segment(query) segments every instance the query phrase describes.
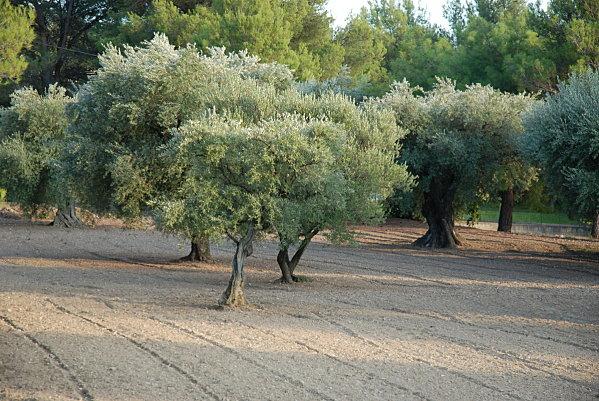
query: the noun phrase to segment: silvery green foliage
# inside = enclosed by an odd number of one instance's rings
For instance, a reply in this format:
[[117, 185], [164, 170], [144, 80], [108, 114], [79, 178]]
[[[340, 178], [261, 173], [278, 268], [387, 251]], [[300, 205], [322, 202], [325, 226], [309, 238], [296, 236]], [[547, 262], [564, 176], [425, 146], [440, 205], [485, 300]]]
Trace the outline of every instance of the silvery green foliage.
[[[235, 113], [215, 113], [228, 120], [225, 129], [213, 122], [193, 121], [181, 128], [181, 134], [165, 154], [177, 164], [203, 163], [188, 153], [184, 145], [189, 141], [205, 140], [204, 136], [216, 135], [206, 127], [218, 126], [225, 130], [237, 123], [237, 130], [247, 133], [271, 127], [280, 127], [280, 140], [288, 142], [286, 150], [290, 155], [304, 147], [323, 152], [308, 163], [303, 163], [295, 167], [301, 170], [291, 175], [287, 181], [276, 181], [274, 193], [253, 194], [253, 200], [237, 198], [226, 199], [217, 189], [230, 184], [225, 179], [238, 179], [244, 182], [248, 178], [238, 177], [249, 166], [231, 168], [231, 176], [210, 176], [210, 185], [204, 183], [207, 179], [203, 174], [211, 171], [195, 168], [186, 190], [188, 195], [163, 203], [163, 220], [170, 220], [169, 229], [176, 230], [177, 223], [188, 219], [190, 214], [207, 213], [198, 221], [209, 221], [214, 218], [209, 208], [198, 207], [193, 200], [200, 192], [205, 202], [209, 202], [210, 196], [220, 194], [212, 212], [221, 217], [211, 222], [211, 227], [233, 225], [238, 228], [244, 224], [243, 219], [252, 220], [262, 227], [277, 231], [283, 246], [294, 244], [311, 231], [329, 229], [331, 239], [342, 240], [350, 238], [348, 225], [354, 223], [372, 223], [383, 218], [383, 201], [396, 187], [409, 188], [412, 184], [412, 178], [406, 171], [406, 167], [394, 162], [399, 152], [398, 141], [404, 135], [395, 123], [393, 113], [381, 109], [370, 101], [358, 107], [350, 97], [328, 92], [320, 96], [306, 95], [291, 89], [268, 98], [268, 106], [258, 115], [251, 104], [242, 99], [237, 104], [231, 101], [230, 106], [235, 108]], [[248, 158], [247, 163], [257, 163], [261, 161], [238, 150], [230, 153], [230, 157]], [[223, 219], [220, 201], [224, 200], [228, 211]], [[246, 195], [262, 189], [246, 186]], [[222, 162], [241, 163], [240, 159]]]
[[[394, 163], [397, 148], [393, 139], [399, 136], [391, 114], [368, 109], [360, 110], [353, 105], [358, 123], [352, 127], [348, 122], [338, 121], [312, 110], [313, 114], [278, 114], [264, 120], [256, 122], [214, 115], [207, 119], [192, 121], [182, 127], [168, 147], [168, 157], [185, 159], [191, 164], [189, 185], [210, 202], [213, 209], [198, 208], [193, 203], [197, 196], [192, 189], [188, 198], [167, 202], [164, 206], [165, 218], [174, 217], [175, 227], [177, 221], [192, 215], [200, 221], [209, 220], [212, 225], [230, 233], [240, 233], [249, 222], [261, 230], [273, 230], [278, 234], [283, 246], [294, 244], [312, 230], [331, 229], [331, 238], [338, 240], [348, 239], [347, 225], [351, 223], [366, 223], [377, 221], [382, 217], [382, 202], [397, 184], [408, 185], [412, 182], [404, 168]], [[347, 99], [333, 95], [329, 100], [338, 100], [340, 106], [346, 106]], [[326, 106], [313, 98], [306, 98], [312, 105]], [[330, 110], [336, 108], [329, 103]]]
[[[264, 65], [244, 53], [226, 55], [222, 49], [214, 49], [207, 55], [202, 55], [193, 47], [175, 49], [164, 36], [159, 35], [140, 47], [125, 47], [123, 52], [111, 47], [100, 57], [101, 67], [81, 89], [77, 103], [70, 108], [73, 145], [69, 160], [84, 204], [98, 211], [113, 211], [125, 216], [136, 217], [147, 211], [155, 211], [161, 229], [191, 235], [221, 233], [244, 216], [260, 221], [266, 227], [280, 229], [293, 242], [302, 235], [303, 223], [294, 221], [294, 230], [283, 226], [284, 216], [304, 216], [310, 225], [345, 227], [347, 223], [372, 221], [382, 216], [381, 202], [395, 185], [409, 185], [410, 179], [404, 168], [394, 163], [398, 150], [397, 141], [401, 134], [394, 122], [393, 115], [368, 103], [358, 108], [350, 98], [339, 94], [327, 93], [317, 97], [300, 93], [294, 85], [288, 85], [289, 71], [278, 65]], [[206, 162], [191, 156], [180, 140], [187, 135], [197, 141], [204, 140], [201, 135], [225, 137], [227, 132], [236, 132], [238, 141], [243, 135], [256, 136], [257, 146], [262, 135], [279, 135], [276, 146], [283, 149], [284, 135], [289, 134], [289, 142], [295, 135], [306, 140], [302, 147], [315, 144], [312, 138], [293, 133], [320, 129], [330, 126], [345, 133], [344, 145], [335, 143], [342, 151], [326, 150], [335, 154], [335, 170], [322, 172], [325, 181], [331, 183], [310, 191], [300, 188], [320, 181], [303, 182], [287, 199], [286, 203], [279, 199], [275, 205], [272, 196], [262, 209], [263, 193], [247, 200], [234, 192], [222, 193], [226, 183], [206, 180], [199, 165]], [[228, 153], [226, 164], [246, 163], [259, 171], [269, 163], [267, 152], [255, 160], [252, 147], [245, 156], [239, 149]], [[315, 208], [325, 205], [336, 213], [298, 213], [290, 208]], [[237, 167], [230, 173], [235, 180], [244, 178], [245, 171]], [[344, 180], [343, 192], [340, 184], [333, 185], [336, 174]], [[227, 213], [223, 215], [222, 200], [227, 202]], [[264, 187], [257, 183], [257, 193]], [[227, 199], [230, 194], [240, 197]]]
[[170, 197], [181, 190], [185, 165], [172, 165], [162, 157], [162, 148], [171, 138], [172, 130], [191, 119], [200, 119], [211, 113], [237, 113], [241, 105], [248, 118], [259, 119], [274, 112], [272, 99], [278, 91], [274, 84], [256, 79], [252, 75], [269, 76], [256, 67], [256, 59], [243, 54], [225, 57], [216, 51], [211, 55], [202, 55], [192, 46], [176, 50], [163, 35], [157, 35], [154, 39], [138, 47], [125, 46], [123, 51], [111, 46], [100, 57], [101, 67], [80, 90], [78, 100], [69, 110], [72, 121], [70, 129], [72, 144], [68, 160], [83, 204], [98, 212], [111, 212], [128, 217], [135, 218], [146, 212], [157, 199]]
[[537, 104], [525, 117], [526, 134], [523, 143], [526, 152], [540, 165], [548, 187], [568, 208], [570, 212], [584, 220], [594, 220], [599, 212], [599, 72], [595, 71], [573, 74], [568, 81], [559, 84], [557, 93], [547, 96], [545, 100]]
[[11, 107], [0, 109], [0, 187], [7, 189], [7, 200], [18, 203], [30, 213], [42, 208], [60, 205], [67, 196], [66, 188], [61, 181], [61, 172], [58, 161], [63, 145], [67, 124], [65, 107], [73, 101], [60, 86], [52, 85], [43, 96], [31, 88], [20, 89], [11, 94]]
[[[298, 115], [286, 115], [253, 123], [245, 123], [238, 119], [214, 115], [209, 118], [190, 122], [181, 128], [168, 148], [175, 156], [187, 159], [191, 165], [190, 176], [204, 196], [212, 199], [213, 210], [193, 210], [196, 215], [209, 219], [229, 232], [236, 233], [246, 224], [251, 222], [258, 228], [270, 228], [278, 221], [282, 210], [286, 205], [281, 205], [281, 199], [297, 195], [296, 190], [311, 194], [320, 192], [323, 185], [336, 185], [339, 192], [344, 190], [339, 182], [329, 184], [330, 180], [340, 181], [344, 178], [327, 175], [331, 165], [337, 160], [332, 153], [335, 148], [342, 148], [344, 139], [342, 130], [336, 129], [332, 123], [321, 121], [310, 122]], [[176, 202], [171, 202], [172, 207], [178, 207]], [[298, 181], [304, 183], [300, 188]]]
[[269, 63], [261, 63], [259, 57], [249, 55], [247, 51], [242, 51], [235, 53], [227, 53], [225, 47], [213, 47], [208, 49], [208, 59], [216, 63], [220, 63], [225, 66], [234, 70], [245, 78], [252, 78], [264, 83], [272, 84], [279, 90], [290, 89], [295, 83], [293, 72], [287, 66], [275, 62]]
[[450, 216], [464, 207], [477, 203], [491, 188], [492, 179], [507, 158], [512, 156], [514, 138], [523, 132], [522, 113], [530, 107], [533, 101], [531, 97], [524, 94], [514, 95], [500, 92], [488, 86], [472, 85], [463, 90], [456, 89], [453, 81], [439, 79], [433, 90], [426, 92], [418, 87], [412, 87], [406, 82], [396, 83], [390, 92], [380, 99], [377, 104], [394, 112], [397, 124], [408, 132], [399, 161], [407, 164], [409, 172], [418, 177], [415, 198], [421, 203], [424, 195], [431, 192], [433, 185], [451, 198]]
[[[413, 185], [413, 178], [408, 174], [405, 166], [394, 162], [400, 151], [398, 144], [404, 133], [396, 127], [393, 114], [386, 110], [380, 110], [371, 101], [357, 107], [350, 98], [342, 95], [329, 93], [319, 97], [303, 96], [299, 102], [293, 104], [293, 110], [311, 119], [323, 119], [335, 125], [336, 129], [343, 131], [346, 139], [343, 147], [335, 151], [336, 162], [330, 166], [329, 174], [336, 177], [343, 177], [343, 185], [323, 187], [321, 191], [304, 196], [299, 194], [280, 200], [288, 206], [282, 210], [283, 217], [277, 227], [283, 245], [293, 244], [311, 231], [329, 229], [329, 237], [334, 240], [346, 240], [350, 238], [347, 224], [370, 223], [380, 222], [384, 213], [384, 200], [397, 188], [408, 190]], [[295, 184], [301, 188], [303, 184], [299, 182]]]
[[344, 65], [341, 69], [340, 73], [336, 76], [322, 81], [314, 80], [303, 81], [298, 83], [298, 90], [303, 93], [308, 94], [313, 94], [317, 96], [332, 92], [342, 94], [350, 97], [360, 102], [364, 98], [368, 88], [368, 82], [363, 79], [356, 79], [351, 76], [351, 72], [348, 66]]

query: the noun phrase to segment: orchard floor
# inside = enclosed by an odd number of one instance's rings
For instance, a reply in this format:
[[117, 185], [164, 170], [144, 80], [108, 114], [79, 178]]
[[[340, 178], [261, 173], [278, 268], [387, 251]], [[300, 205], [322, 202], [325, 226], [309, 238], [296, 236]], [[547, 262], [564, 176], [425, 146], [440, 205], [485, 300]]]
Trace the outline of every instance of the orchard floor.
[[242, 310], [220, 310], [214, 306], [228, 279], [231, 247], [227, 242], [213, 247], [214, 264], [169, 263], [188, 250], [179, 239], [154, 232], [102, 227], [93, 229], [63, 230], [17, 220], [0, 219], [0, 400], [318, 400], [596, 400], [599, 394], [599, 242], [510, 235], [461, 228], [467, 247], [456, 252], [431, 252], [411, 248], [409, 242], [425, 231], [421, 225], [398, 220], [379, 228], [362, 229], [361, 244], [349, 247], [327, 245], [322, 238], [310, 246], [299, 269], [310, 281], [294, 285], [277, 284], [276, 244], [270, 240], [257, 244], [247, 270], [246, 296], [253, 306]]

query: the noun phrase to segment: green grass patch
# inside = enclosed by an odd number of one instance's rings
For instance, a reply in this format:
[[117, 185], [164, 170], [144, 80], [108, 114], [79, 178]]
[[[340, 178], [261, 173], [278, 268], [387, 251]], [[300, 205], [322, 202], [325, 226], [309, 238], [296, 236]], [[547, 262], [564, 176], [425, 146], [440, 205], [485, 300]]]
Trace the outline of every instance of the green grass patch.
[[[580, 222], [571, 219], [564, 213], [559, 212], [543, 213], [520, 209], [516, 207], [513, 213], [513, 223], [529, 223], [552, 224], [580, 224]], [[488, 205], [480, 208], [480, 222], [497, 222], [499, 217], [499, 205], [496, 206]]]

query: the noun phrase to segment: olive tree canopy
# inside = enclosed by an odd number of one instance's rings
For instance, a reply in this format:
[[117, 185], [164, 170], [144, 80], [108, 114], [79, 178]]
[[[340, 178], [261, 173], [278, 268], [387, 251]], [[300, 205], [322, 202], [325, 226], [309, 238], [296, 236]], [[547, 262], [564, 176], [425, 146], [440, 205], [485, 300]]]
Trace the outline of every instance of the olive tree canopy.
[[552, 193], [560, 199], [568, 209], [569, 213], [581, 219], [592, 223], [592, 235], [599, 238], [599, 72], [590, 70], [584, 73], [574, 73], [568, 81], [559, 84], [557, 93], [550, 95], [543, 101], [538, 103], [525, 117], [526, 134], [523, 141], [525, 150], [532, 159], [539, 164], [547, 184]]
[[0, 187], [7, 189], [7, 201], [19, 203], [26, 213], [32, 214], [55, 207], [60, 208], [54, 223], [69, 226], [78, 222], [74, 214], [74, 206], [69, 200], [69, 191], [65, 183], [63, 171], [60, 164], [60, 157], [64, 146], [67, 124], [66, 108], [74, 100], [67, 95], [64, 89], [52, 84], [43, 96], [31, 88], [26, 88], [15, 91], [11, 96], [11, 103], [10, 107], [0, 109]]
[[415, 242], [416, 246], [431, 247], [454, 247], [461, 243], [454, 230], [455, 215], [468, 206], [478, 202], [493, 187], [493, 178], [507, 158], [511, 157], [515, 137], [523, 131], [521, 114], [530, 106], [532, 99], [526, 95], [512, 95], [495, 90], [489, 86], [473, 85], [463, 90], [456, 89], [454, 83], [448, 80], [440, 80], [431, 91], [423, 92], [417, 87], [412, 87], [406, 82], [396, 84], [392, 90], [380, 100], [379, 104], [395, 112], [397, 124], [408, 132], [399, 161], [407, 164], [409, 172], [418, 177], [418, 183], [415, 189], [415, 196], [429, 227], [427, 233]]

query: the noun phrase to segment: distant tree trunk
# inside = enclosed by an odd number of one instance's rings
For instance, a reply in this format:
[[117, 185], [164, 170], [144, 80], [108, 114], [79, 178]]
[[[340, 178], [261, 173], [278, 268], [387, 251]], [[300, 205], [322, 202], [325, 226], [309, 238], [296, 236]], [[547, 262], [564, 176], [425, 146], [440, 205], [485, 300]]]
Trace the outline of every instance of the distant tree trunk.
[[186, 256], [179, 259], [182, 261], [201, 262], [205, 262], [211, 260], [210, 245], [209, 238], [206, 236], [200, 235], [194, 237], [191, 242], [191, 248], [190, 253]]
[[594, 238], [599, 238], [599, 212], [598, 212], [593, 223], [592, 222], [591, 237]]
[[50, 44], [49, 31], [43, 7], [41, 2], [32, 2], [35, 10], [35, 16], [36, 26], [35, 28], [37, 37], [41, 45], [40, 57], [41, 55], [40, 72], [41, 83], [43, 87], [38, 89], [46, 90], [49, 85], [53, 83], [52, 74], [52, 66], [50, 61], [47, 60], [51, 59], [50, 48]]
[[247, 304], [244, 292], [244, 265], [246, 257], [250, 256], [253, 252], [252, 242], [254, 237], [254, 227], [252, 223], [248, 227], [247, 231], [241, 238], [237, 239], [230, 236], [236, 244], [236, 251], [232, 263], [232, 274], [227, 288], [219, 300], [219, 305], [224, 306], [236, 307], [245, 305]]
[[282, 273], [281, 283], [290, 283], [299, 281], [294, 272], [305, 250], [311, 241], [311, 240], [318, 232], [317, 228], [305, 236], [301, 242], [297, 250], [291, 259], [289, 257], [289, 245], [282, 246], [277, 256], [277, 261]]
[[56, 227], [71, 228], [82, 227], [83, 224], [76, 214], [76, 210], [74, 201], [70, 200], [68, 204], [65, 208], [59, 208], [53, 221], [51, 225]]
[[498, 231], [505, 232], [511, 232], [512, 226], [512, 222], [514, 203], [514, 193], [513, 188], [509, 187], [506, 191], [501, 191], [501, 204], [499, 217], [498, 222]]
[[424, 200], [422, 212], [426, 219], [428, 225], [428, 229], [424, 236], [415, 241], [413, 245], [420, 247], [431, 248], [454, 248], [462, 244], [454, 229], [453, 203], [454, 193], [453, 189], [445, 190], [447, 186], [443, 186], [438, 182], [432, 181], [430, 191], [424, 194]]
[[61, 77], [62, 69], [65, 63], [66, 59], [65, 49], [68, 45], [68, 39], [71, 33], [71, 21], [73, 17], [73, 9], [75, 1], [73, 0], [65, 0], [65, 9], [66, 13], [61, 20], [58, 45], [56, 49], [57, 53], [56, 60], [54, 64], [53, 79], [54, 82], [59, 82]]

